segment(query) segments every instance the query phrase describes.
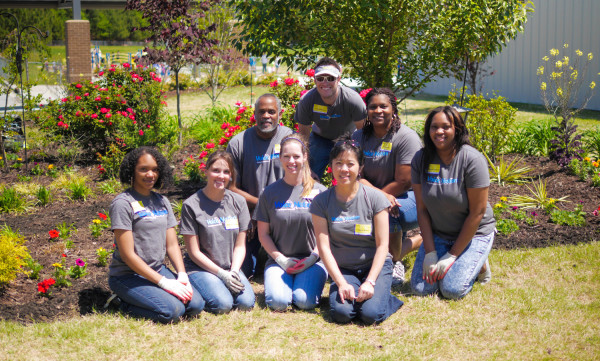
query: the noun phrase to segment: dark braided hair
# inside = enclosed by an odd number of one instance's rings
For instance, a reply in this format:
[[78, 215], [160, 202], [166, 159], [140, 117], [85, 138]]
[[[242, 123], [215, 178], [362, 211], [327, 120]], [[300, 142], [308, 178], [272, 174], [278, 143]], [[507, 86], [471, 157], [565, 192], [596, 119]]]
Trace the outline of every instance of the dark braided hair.
[[[392, 90], [388, 88], [374, 88], [365, 96], [365, 100], [368, 109], [369, 103], [374, 96], [379, 95], [383, 95], [387, 96], [392, 107], [393, 113], [392, 119], [392, 123], [391, 127], [389, 131], [393, 134], [397, 132], [400, 128], [401, 124], [398, 112], [396, 97]], [[362, 128], [363, 132], [363, 137], [366, 138], [372, 135], [374, 131], [373, 125], [367, 116], [367, 118], [364, 127]]]
[[131, 151], [125, 155], [120, 167], [119, 177], [121, 183], [131, 186], [133, 182], [135, 173], [135, 168], [139, 159], [143, 155], [148, 154], [152, 156], [156, 162], [158, 167], [158, 177], [154, 185], [155, 188], [161, 188], [162, 186], [171, 184], [172, 178], [172, 170], [166, 159], [164, 157], [159, 151], [154, 148], [146, 146], [142, 146]]

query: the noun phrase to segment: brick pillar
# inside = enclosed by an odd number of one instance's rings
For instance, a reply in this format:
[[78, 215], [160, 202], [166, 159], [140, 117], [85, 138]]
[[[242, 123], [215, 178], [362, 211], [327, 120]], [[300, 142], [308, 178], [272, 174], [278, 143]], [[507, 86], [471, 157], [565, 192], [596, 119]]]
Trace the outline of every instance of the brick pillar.
[[90, 25], [88, 20], [68, 20], [65, 24], [66, 60], [67, 58], [67, 82], [73, 82], [81, 79], [86, 80], [91, 80], [92, 76], [91, 67], [91, 59], [90, 50], [91, 46], [90, 31]]

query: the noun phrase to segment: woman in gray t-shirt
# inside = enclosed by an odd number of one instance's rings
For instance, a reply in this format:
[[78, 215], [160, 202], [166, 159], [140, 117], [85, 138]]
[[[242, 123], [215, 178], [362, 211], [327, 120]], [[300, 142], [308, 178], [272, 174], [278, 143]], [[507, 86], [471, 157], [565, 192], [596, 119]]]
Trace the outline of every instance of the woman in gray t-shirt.
[[[109, 270], [109, 286], [120, 300], [120, 310], [134, 316], [147, 318], [164, 323], [176, 321], [184, 314], [195, 315], [202, 311], [205, 303], [200, 294], [192, 288], [185, 269], [175, 230], [177, 222], [167, 198], [151, 190], [169, 182], [171, 175], [171, 169], [164, 157], [155, 149], [148, 147], [140, 147], [130, 152], [124, 157], [120, 169], [120, 182], [132, 186], [116, 197], [110, 205], [111, 228], [114, 233], [116, 247]], [[163, 264], [167, 254], [177, 272], [177, 276]], [[116, 298], [111, 296], [108, 303]]]
[[382, 322], [399, 309], [404, 303], [390, 293], [392, 278], [392, 265], [391, 256], [388, 251], [388, 201], [382, 192], [362, 184], [357, 179], [364, 162], [364, 156], [357, 142], [345, 136], [336, 141], [330, 156], [333, 175], [337, 183], [334, 187], [316, 197], [310, 207], [319, 253], [334, 283], [330, 286], [330, 311], [334, 322], [346, 323], [357, 317], [366, 324]]
[[433, 109], [426, 118], [424, 138], [424, 149], [418, 152], [413, 159], [411, 176], [417, 203], [418, 219], [423, 239], [423, 243], [418, 252], [410, 283], [415, 293], [422, 295], [431, 294], [439, 290], [443, 297], [453, 299], [463, 298], [471, 289], [476, 279], [485, 284], [491, 279], [488, 257], [493, 242], [495, 227], [493, 212], [488, 202], [489, 173], [486, 158], [470, 145], [466, 126], [459, 113], [452, 107], [446, 106]]
[[185, 262], [190, 275], [190, 281], [206, 301], [205, 310], [218, 314], [229, 312], [232, 308], [247, 310], [254, 308], [255, 295], [249, 281], [240, 269], [246, 253], [246, 235], [250, 222], [249, 212], [245, 199], [240, 195], [227, 189], [236, 177], [231, 154], [219, 150], [211, 154], [207, 160], [205, 169], [206, 186], [187, 199], [182, 206], [180, 232], [183, 236], [187, 252]]
[[308, 149], [306, 140], [300, 138], [299, 134], [285, 136], [281, 142], [280, 160], [284, 173], [284, 177], [265, 188], [259, 199], [254, 217], [257, 221], [259, 240], [269, 255], [264, 274], [265, 302], [273, 310], [284, 311], [292, 304], [301, 309], [312, 309], [318, 304], [327, 276], [326, 270], [319, 257], [309, 208], [315, 196], [327, 189], [312, 179], [308, 158]]

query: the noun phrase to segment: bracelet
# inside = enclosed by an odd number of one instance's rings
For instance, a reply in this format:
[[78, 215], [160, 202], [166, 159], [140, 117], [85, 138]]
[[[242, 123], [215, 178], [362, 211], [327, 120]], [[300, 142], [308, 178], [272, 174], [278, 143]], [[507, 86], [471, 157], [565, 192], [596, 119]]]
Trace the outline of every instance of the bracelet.
[[367, 278], [365, 281], [366, 282], [370, 283], [374, 288], [376, 284], [376, 282], [372, 280]]

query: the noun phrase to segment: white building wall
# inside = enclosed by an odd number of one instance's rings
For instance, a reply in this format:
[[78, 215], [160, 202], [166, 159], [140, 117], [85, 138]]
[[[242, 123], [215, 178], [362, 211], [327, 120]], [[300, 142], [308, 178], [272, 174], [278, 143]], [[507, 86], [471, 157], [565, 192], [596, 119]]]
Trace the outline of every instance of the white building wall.
[[[518, 34], [517, 38], [509, 42], [505, 48], [500, 53], [489, 59], [487, 63], [496, 72], [493, 76], [485, 77], [483, 93], [491, 95], [494, 90], [512, 102], [543, 104], [539, 88], [539, 81], [535, 71], [542, 62], [542, 57], [549, 54], [550, 48], [558, 48], [563, 55], [563, 43], [569, 43], [567, 54], [572, 54], [577, 48], [586, 54], [591, 52], [595, 55], [588, 71], [588, 80], [583, 84], [589, 84], [593, 75], [598, 86], [586, 108], [600, 110], [600, 42], [600, 0], [534, 0], [535, 11], [530, 14], [523, 33]], [[447, 95], [453, 84], [459, 88], [463, 83], [454, 78], [439, 79], [424, 88], [423, 92], [438, 95]]]

